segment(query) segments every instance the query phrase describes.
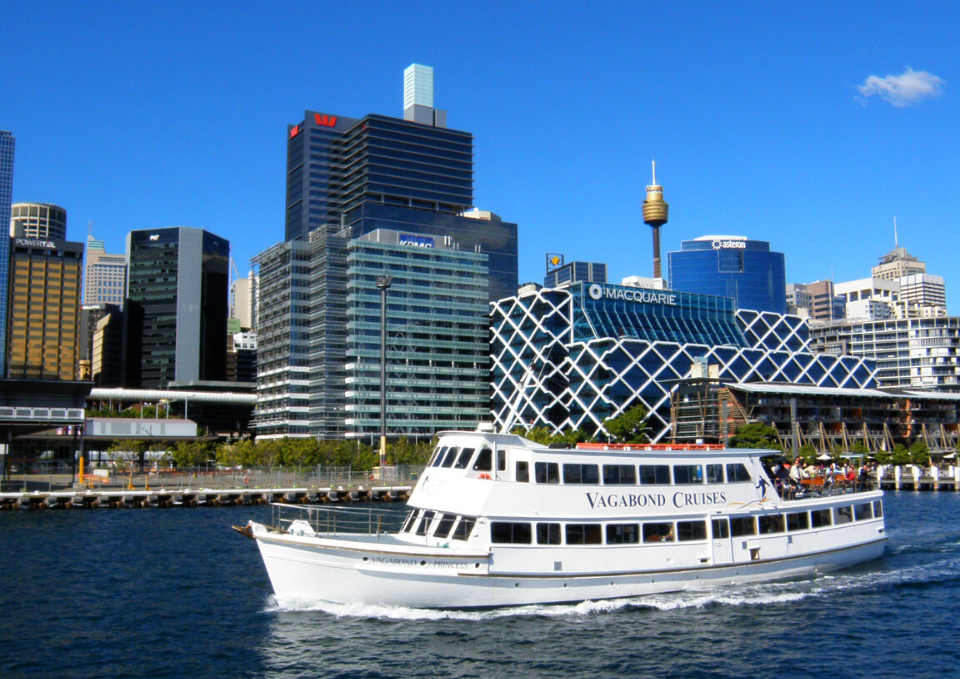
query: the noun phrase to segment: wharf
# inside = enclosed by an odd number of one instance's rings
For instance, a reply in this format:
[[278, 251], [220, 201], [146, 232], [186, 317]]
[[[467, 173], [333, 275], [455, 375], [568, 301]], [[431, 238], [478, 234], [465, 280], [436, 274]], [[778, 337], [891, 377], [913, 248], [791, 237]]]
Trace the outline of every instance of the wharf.
[[322, 488], [295, 487], [287, 488], [233, 488], [199, 489], [181, 488], [167, 489], [67, 490], [0, 493], [0, 510], [26, 509], [31, 510], [64, 509], [203, 507], [265, 505], [270, 503], [311, 504], [406, 501], [412, 490], [412, 486], [379, 486], [346, 488], [341, 486]]
[[880, 489], [885, 490], [933, 491], [952, 491], [956, 492], [960, 491], [960, 483], [953, 478], [936, 478], [927, 476], [916, 478], [912, 476], [904, 476], [899, 479], [888, 477], [883, 478], [880, 483]]

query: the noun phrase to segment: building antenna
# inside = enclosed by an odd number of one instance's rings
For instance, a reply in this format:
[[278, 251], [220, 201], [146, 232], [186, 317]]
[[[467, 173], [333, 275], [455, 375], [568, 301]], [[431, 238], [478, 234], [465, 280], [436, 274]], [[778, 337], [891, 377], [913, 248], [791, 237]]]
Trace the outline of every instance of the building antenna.
[[894, 215], [894, 221], [895, 241], [895, 249], [898, 248], [898, 244], [897, 227], [896, 218]]
[[88, 225], [88, 239], [93, 237], [92, 236], [92, 220], [89, 220]]

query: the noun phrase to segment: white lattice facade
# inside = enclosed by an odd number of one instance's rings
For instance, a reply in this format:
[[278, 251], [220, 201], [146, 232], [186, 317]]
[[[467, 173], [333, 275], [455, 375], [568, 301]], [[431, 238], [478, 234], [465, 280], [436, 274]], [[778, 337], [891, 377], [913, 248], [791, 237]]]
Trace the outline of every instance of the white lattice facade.
[[624, 293], [622, 287], [576, 284], [564, 289], [523, 289], [519, 295], [496, 302], [491, 312], [492, 348], [493, 416], [499, 426], [546, 427], [556, 432], [570, 427], [603, 432], [603, 422], [640, 403], [647, 407], [652, 437], [659, 441], [670, 434], [670, 394], [680, 379], [690, 376], [692, 364], [703, 361], [718, 366], [720, 379], [727, 382], [774, 382], [832, 387], [865, 388], [877, 386], [874, 363], [855, 357], [810, 353], [806, 325], [799, 317], [742, 310], [735, 313], [730, 299], [680, 293]]

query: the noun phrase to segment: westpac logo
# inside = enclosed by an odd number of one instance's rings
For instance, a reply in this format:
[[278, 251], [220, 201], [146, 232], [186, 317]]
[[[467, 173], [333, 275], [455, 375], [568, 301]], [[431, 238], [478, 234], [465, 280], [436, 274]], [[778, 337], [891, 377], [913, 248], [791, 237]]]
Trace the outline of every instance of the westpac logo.
[[318, 114], [315, 114], [315, 121], [317, 125], [329, 127], [335, 127], [337, 122], [337, 117]]
[[154, 234], [156, 235], [150, 235], [149, 238], [150, 241], [158, 241], [159, 239], [159, 234]]
[[301, 130], [300, 126], [298, 125], [297, 125], [290, 129], [290, 137], [291, 139], [297, 136]]

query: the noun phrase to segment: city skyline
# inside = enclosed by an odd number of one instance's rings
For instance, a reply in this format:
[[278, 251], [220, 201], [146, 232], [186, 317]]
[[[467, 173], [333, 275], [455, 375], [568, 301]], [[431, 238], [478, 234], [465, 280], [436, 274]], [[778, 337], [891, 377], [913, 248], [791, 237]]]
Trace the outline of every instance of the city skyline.
[[[119, 252], [128, 231], [182, 225], [211, 230], [234, 242], [233, 255], [242, 273], [252, 256], [283, 239], [286, 127], [305, 110], [334, 110], [358, 119], [368, 114], [403, 117], [403, 69], [415, 62], [435, 68], [435, 107], [447, 111], [450, 128], [472, 131], [475, 145], [475, 205], [519, 224], [520, 282], [542, 280], [544, 252], [608, 264], [610, 280], [653, 273], [649, 230], [639, 214], [652, 157], [672, 210], [661, 236], [663, 253], [680, 250], [680, 242], [709, 234], [734, 234], [767, 241], [786, 256], [786, 282], [861, 279], [894, 244], [893, 219], [897, 218], [899, 243], [928, 264], [928, 272], [946, 278], [947, 296], [960, 273], [951, 256], [960, 199], [956, 196], [958, 143], [951, 130], [958, 59], [952, 36], [960, 25], [960, 9], [952, 4], [922, 3], [906, 15], [895, 4], [849, 4], [836, 8], [753, 9], [738, 14], [707, 6], [658, 7], [655, 14], [617, 2], [566, 11], [541, 22], [542, 6], [502, 10], [479, 4], [452, 8], [432, 3], [361, 10], [294, 3], [269, 13], [248, 5], [226, 17], [212, 4], [183, 10], [162, 2], [146, 12], [112, 2], [46, 12], [43, 5], [15, 2], [0, 9], [9, 26], [42, 21], [51, 40], [42, 52], [19, 52], [12, 42], [1, 48], [8, 71], [7, 90], [32, 106], [4, 106], [0, 127], [18, 139], [12, 202], [50, 202], [71, 213], [71, 240], [84, 240], [88, 222], [110, 252]], [[482, 51], [450, 26], [468, 27], [491, 38]], [[216, 19], [224, 29], [199, 41], [199, 28]], [[343, 55], [365, 38], [370, 44], [362, 59]], [[111, 41], [93, 40], [102, 31]]]

